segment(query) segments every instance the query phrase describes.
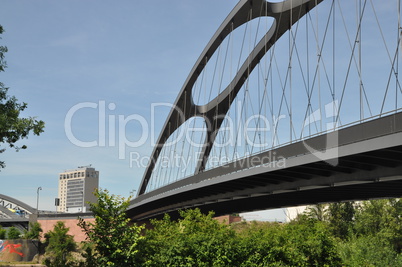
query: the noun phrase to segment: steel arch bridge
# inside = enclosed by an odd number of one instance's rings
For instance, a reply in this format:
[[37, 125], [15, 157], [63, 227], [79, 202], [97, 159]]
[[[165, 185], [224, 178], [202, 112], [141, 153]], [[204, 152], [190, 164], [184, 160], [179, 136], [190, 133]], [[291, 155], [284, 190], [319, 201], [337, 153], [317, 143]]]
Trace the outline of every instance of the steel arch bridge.
[[6, 195], [0, 193], [0, 225], [5, 226], [14, 226], [22, 230], [26, 230], [28, 227], [29, 215], [36, 213], [36, 209], [33, 208], [25, 203], [21, 201]]
[[135, 221], [171, 213], [183, 208], [198, 207], [202, 210], [214, 210], [218, 215], [231, 213], [324, 202], [384, 197], [401, 197], [402, 190], [402, 92], [398, 76], [401, 41], [400, 0], [381, 1], [377, 0], [288, 0], [274, 3], [263, 0], [241, 0], [224, 20], [199, 57], [180, 91], [163, 127], [143, 178], [136, 198], [132, 200], [128, 212]]

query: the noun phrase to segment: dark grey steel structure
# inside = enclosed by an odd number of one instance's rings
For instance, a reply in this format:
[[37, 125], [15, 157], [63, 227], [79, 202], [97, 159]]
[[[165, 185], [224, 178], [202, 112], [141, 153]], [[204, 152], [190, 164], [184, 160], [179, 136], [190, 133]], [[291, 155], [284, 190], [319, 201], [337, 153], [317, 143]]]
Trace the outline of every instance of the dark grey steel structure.
[[[282, 35], [295, 23], [308, 12], [323, 1], [321, 0], [289, 0], [279, 3], [270, 3], [263, 0], [241, 0], [224, 21], [201, 54], [183, 86], [163, 128], [136, 197], [131, 203], [128, 213], [135, 221], [160, 216], [165, 213], [175, 214], [178, 209], [198, 207], [203, 211], [214, 210], [217, 215], [248, 211], [325, 202], [383, 197], [400, 197], [402, 192], [402, 113], [396, 111], [392, 114], [377, 118], [329, 133], [267, 151], [209, 170], [204, 170], [216, 137], [225, 116], [243, 84], [260, 60]], [[276, 18], [271, 28], [257, 44], [239, 70], [230, 84], [215, 98], [205, 105], [195, 105], [192, 98], [192, 89], [198, 77], [208, 61], [228, 34], [238, 27], [254, 18], [265, 16]], [[199, 162], [194, 176], [167, 185], [150, 192], [145, 193], [157, 160], [165, 143], [175, 130], [191, 117], [203, 117], [207, 123], [207, 134]], [[278, 166], [278, 156], [286, 160], [285, 166]]]
[[[331, 136], [323, 135], [304, 141], [320, 151], [329, 151], [328, 158], [324, 161], [310, 152], [302, 142], [292, 144], [270, 151], [256, 155], [251, 158], [204, 172], [137, 197], [132, 202], [128, 212], [133, 219], [138, 220], [159, 215], [168, 212], [175, 213], [178, 209], [198, 207], [204, 211], [214, 210], [219, 215], [237, 212], [302, 205], [324, 202], [331, 202], [347, 200], [357, 200], [382, 197], [400, 197], [402, 193], [402, 112], [347, 128], [331, 134], [339, 134], [339, 145], [335, 147], [326, 147], [326, 140]], [[286, 168], [270, 166], [268, 153], [274, 153], [286, 158]], [[265, 163], [255, 167], [252, 162], [262, 162]], [[331, 165], [331, 159], [336, 161], [336, 165]], [[334, 152], [338, 156], [331, 158]]]
[[[174, 104], [175, 108], [171, 111], [159, 137], [157, 144], [152, 154], [150, 162], [142, 181], [138, 194], [140, 195], [144, 193], [149, 181], [150, 177], [163, 146], [171, 134], [190, 118], [198, 116], [204, 118], [208, 122], [207, 127], [207, 134], [204, 149], [201, 155], [202, 159], [196, 171], [197, 173], [203, 171], [216, 136], [223, 121], [224, 115], [228, 112], [229, 108], [247, 77], [260, 60], [273, 44], [298, 20], [323, 0], [315, 1], [300, 0], [298, 1], [286, 1], [282, 3], [269, 3], [263, 0], [250, 1], [248, 0], [241, 0], [228, 16], [214, 35], [200, 56], [190, 73]], [[243, 24], [251, 20], [261, 16], [268, 16], [276, 18], [276, 22], [256, 46], [242, 66], [229, 86], [225, 89], [214, 99], [207, 104], [202, 106], [194, 105], [192, 97], [192, 89], [196, 80], [204, 67], [227, 35]]]
[[[37, 210], [23, 202], [14, 198], [1, 194], [0, 195], [0, 225], [5, 227], [10, 226], [15, 226], [20, 229], [23, 230], [28, 228], [29, 216], [30, 214], [34, 214]], [[10, 210], [16, 211], [14, 212]]]

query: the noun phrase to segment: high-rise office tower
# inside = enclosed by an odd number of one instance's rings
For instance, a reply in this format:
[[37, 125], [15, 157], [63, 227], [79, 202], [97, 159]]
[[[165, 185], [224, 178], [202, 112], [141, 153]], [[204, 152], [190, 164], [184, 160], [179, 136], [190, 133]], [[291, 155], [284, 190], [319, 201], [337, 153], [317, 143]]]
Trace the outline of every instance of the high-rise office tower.
[[59, 174], [59, 186], [58, 191], [59, 205], [56, 210], [59, 212], [82, 212], [89, 211], [89, 206], [88, 202], [96, 202], [96, 198], [94, 194], [95, 189], [97, 189], [99, 185], [99, 171], [96, 171], [94, 167], [88, 166], [81, 166], [76, 169], [68, 170], [64, 172]]

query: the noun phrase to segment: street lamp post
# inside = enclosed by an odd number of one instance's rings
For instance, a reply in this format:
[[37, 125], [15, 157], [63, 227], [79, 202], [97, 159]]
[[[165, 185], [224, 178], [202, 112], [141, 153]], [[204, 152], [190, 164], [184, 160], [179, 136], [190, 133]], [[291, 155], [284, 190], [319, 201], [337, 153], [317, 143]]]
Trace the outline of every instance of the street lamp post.
[[42, 187], [38, 187], [37, 190], [37, 203], [36, 207], [37, 217], [39, 214], [39, 191], [42, 190]]

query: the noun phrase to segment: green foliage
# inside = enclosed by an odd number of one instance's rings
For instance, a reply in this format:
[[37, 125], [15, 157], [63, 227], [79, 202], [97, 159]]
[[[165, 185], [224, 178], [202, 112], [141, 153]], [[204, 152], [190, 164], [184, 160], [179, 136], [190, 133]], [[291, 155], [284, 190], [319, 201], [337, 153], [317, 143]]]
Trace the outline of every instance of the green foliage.
[[[336, 239], [332, 236], [330, 231], [325, 223], [319, 221], [315, 223], [303, 224], [287, 224], [285, 227], [288, 249], [291, 249], [294, 245], [306, 259], [303, 262], [305, 266], [341, 266], [341, 260], [337, 250]], [[295, 265], [302, 266], [297, 264]]]
[[336, 237], [343, 239], [347, 238], [353, 229], [354, 225], [355, 210], [353, 202], [345, 202], [341, 203], [333, 203], [329, 204], [327, 215], [328, 215], [329, 226]]
[[240, 250], [238, 255], [241, 260], [237, 266], [341, 266], [340, 257], [338, 254], [335, 239], [332, 237], [325, 224], [317, 221], [308, 221], [304, 220], [302, 223], [298, 222], [294, 222], [290, 224], [283, 225], [276, 223], [252, 223], [242, 229], [239, 234], [240, 238], [239, 240]]
[[355, 267], [368, 266], [402, 266], [402, 255], [396, 252], [393, 247], [388, 238], [384, 238], [380, 233], [379, 235], [369, 236], [353, 237], [348, 242], [339, 242], [339, 250], [345, 266]]
[[382, 199], [363, 202], [356, 212], [355, 233], [359, 236], [375, 236], [379, 234], [388, 239], [397, 252], [401, 252], [402, 248], [402, 204], [400, 199]]
[[40, 223], [36, 222], [30, 222], [29, 225], [29, 231], [27, 231], [24, 235], [24, 239], [40, 239], [42, 230], [41, 227]]
[[90, 243], [84, 243], [83, 246], [82, 251], [83, 249], [82, 256], [84, 259], [84, 261], [83, 262], [79, 262], [78, 266], [81, 267], [98, 267], [98, 265], [94, 254], [95, 250], [94, 245]]
[[340, 203], [320, 204], [314, 205], [308, 207], [306, 211], [303, 215], [299, 216], [298, 221], [307, 220], [313, 220], [323, 222], [327, 222], [328, 226], [336, 237], [343, 239], [347, 238], [351, 233], [353, 229], [354, 223], [355, 211], [354, 202], [344, 202]]
[[293, 248], [289, 250], [286, 243], [287, 241], [285, 237], [284, 227], [282, 225], [269, 223], [263, 223], [251, 222], [253, 223], [244, 225], [239, 233], [239, 239], [238, 266], [284, 266], [291, 265], [297, 262], [303, 261], [303, 257], [299, 252]]
[[6, 232], [7, 232], [5, 228], [4, 230], [0, 225], [0, 240], [6, 239]]
[[58, 221], [54, 227], [53, 231], [50, 231], [45, 234], [46, 242], [46, 256], [44, 262], [46, 266], [56, 267], [61, 266], [71, 266], [71, 252], [76, 250], [76, 244], [72, 236], [68, 234], [69, 228], [65, 227], [64, 222]]
[[372, 200], [363, 202], [359, 208], [356, 214], [356, 230], [357, 234], [362, 235], [372, 235], [377, 233], [385, 229], [388, 229], [392, 231], [397, 230], [397, 225], [401, 222], [399, 218], [401, 214], [400, 205], [399, 201], [393, 200], [383, 199], [378, 200]]
[[220, 223], [213, 219], [213, 212], [206, 215], [202, 214], [199, 209], [180, 211], [181, 220], [173, 221], [166, 215], [163, 220], [152, 220], [153, 229], [146, 232], [144, 246], [145, 251], [142, 256], [145, 261], [142, 266], [237, 266], [236, 262], [232, 261], [236, 258], [235, 232], [227, 226]]
[[[338, 239], [337, 244], [338, 251], [344, 266], [402, 266], [402, 257], [401, 253], [402, 245], [402, 202], [398, 199], [382, 199], [378, 200], [363, 201], [358, 205], [352, 202], [338, 203], [329, 204], [326, 210], [323, 222], [330, 231], [330, 235]], [[313, 213], [309, 211], [298, 219], [298, 223], [310, 223], [316, 221]]]
[[[44, 122], [33, 117], [23, 118], [20, 117], [20, 113], [27, 108], [27, 103], [18, 103], [16, 97], [8, 95], [8, 88], [2, 83], [0, 81], [0, 143], [4, 143], [10, 147], [17, 150], [26, 148], [26, 145], [16, 146], [16, 142], [27, 137], [31, 131], [34, 135], [38, 135], [43, 132], [44, 126]], [[4, 71], [7, 66], [4, 54], [9, 50], [4, 46], [0, 46], [0, 72]], [[0, 168], [4, 168], [5, 164], [4, 161], [0, 161]], [[4, 32], [3, 28], [0, 24], [0, 35]], [[0, 148], [0, 153], [4, 152], [6, 148]]]
[[80, 218], [79, 226], [81, 226], [87, 237], [87, 241], [95, 245], [95, 253], [91, 254], [92, 252], [88, 250], [84, 256], [97, 263], [97, 266], [135, 266], [137, 261], [138, 248], [138, 244], [143, 238], [140, 234], [142, 228], [130, 223], [130, 219], [127, 217], [125, 212], [129, 204], [129, 200], [118, 196], [112, 195], [106, 190], [99, 190], [95, 192], [97, 199], [97, 203], [91, 203], [90, 208], [94, 215], [95, 219], [95, 223], [87, 222]]
[[181, 220], [173, 221], [166, 215], [163, 220], [152, 220], [153, 229], [148, 230], [145, 235], [144, 250], [142, 257], [144, 261], [143, 266], [341, 266], [341, 259], [338, 253], [335, 239], [324, 223], [309, 221], [284, 225], [276, 223], [242, 223], [231, 227], [224, 225], [213, 219], [213, 213], [205, 215], [196, 209], [194, 210], [180, 211]]
[[21, 232], [13, 226], [9, 228], [8, 227], [7, 235], [7, 239], [19, 239], [21, 235]]
[[358, 205], [351, 202], [313, 206], [295, 220], [287, 224], [254, 222], [250, 223], [244, 222], [230, 226], [222, 224], [213, 218], [213, 213], [202, 214], [200, 209], [180, 211], [180, 218], [174, 221], [167, 215], [161, 220], [151, 220], [152, 228], [145, 231], [144, 237], [140, 236], [141, 227], [130, 225], [125, 213], [129, 203], [126, 199], [114, 196], [105, 190], [97, 192], [98, 202], [90, 205], [95, 217], [95, 223], [88, 223], [81, 219], [79, 223], [89, 237], [83, 255], [86, 261], [78, 265], [83, 267], [104, 266], [255, 266], [402, 266], [401, 245], [401, 218], [402, 206], [400, 201], [396, 199], [369, 201], [365, 201]]
[[327, 205], [323, 204], [318, 204], [308, 207], [307, 212], [308, 217], [311, 219], [321, 221], [325, 221], [327, 216]]
[[[5, 58], [4, 54], [8, 51], [7, 47], [3, 46], [0, 46], [0, 72], [4, 71], [7, 66], [5, 59]], [[2, 26], [0, 24], [0, 34], [3, 34], [4, 30]], [[1, 40], [1, 36], [0, 38]]]

